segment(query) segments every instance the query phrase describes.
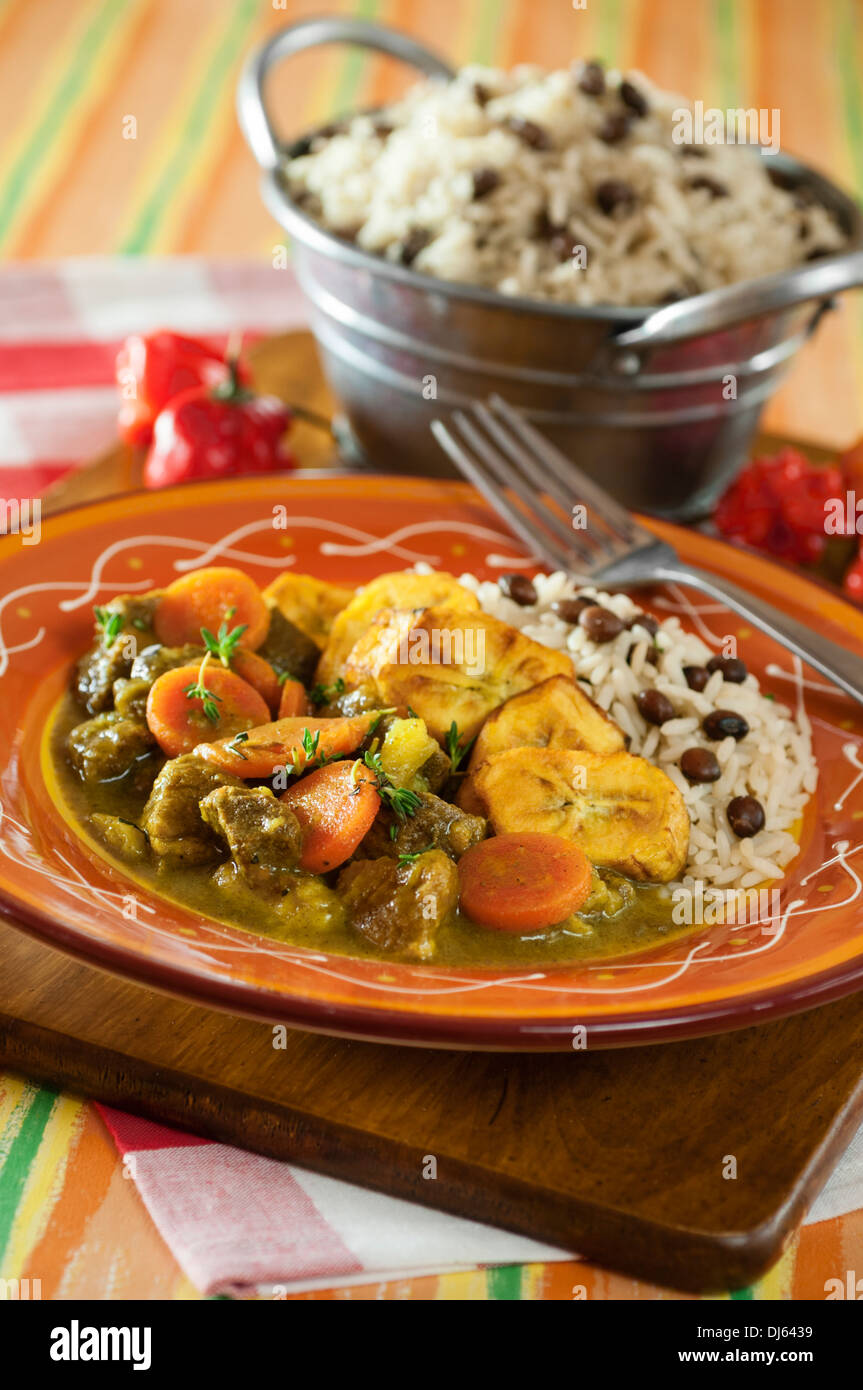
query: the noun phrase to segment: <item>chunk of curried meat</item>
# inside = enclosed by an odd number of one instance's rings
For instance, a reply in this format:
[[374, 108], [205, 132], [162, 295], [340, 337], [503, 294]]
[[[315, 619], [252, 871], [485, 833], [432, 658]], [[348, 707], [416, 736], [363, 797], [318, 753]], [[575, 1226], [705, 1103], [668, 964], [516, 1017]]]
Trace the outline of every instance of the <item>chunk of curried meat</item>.
[[[362, 842], [360, 853], [367, 858], [389, 857], [394, 858], [432, 848], [443, 850], [451, 859], [457, 860], [473, 845], [485, 838], [487, 831], [487, 822], [482, 816], [470, 814], [430, 793], [420, 793], [421, 804], [414, 815], [399, 821], [387, 810], [382, 810]], [[391, 833], [395, 824], [396, 834]]]
[[89, 783], [112, 781], [127, 777], [143, 791], [151, 784], [160, 764], [161, 755], [145, 722], [110, 711], [98, 715], [72, 729], [67, 738], [67, 747], [70, 763], [83, 781]]
[[135, 657], [129, 673], [131, 679], [147, 682], [148, 686], [153, 684], [158, 677], [170, 670], [189, 664], [196, 664], [201, 662], [206, 654], [206, 649], [202, 646], [188, 644], [178, 647], [173, 647], [151, 644]]
[[151, 684], [147, 680], [134, 679], [127, 677], [120, 677], [113, 684], [113, 701], [115, 711], [126, 717], [145, 720], [147, 700]]
[[147, 857], [149, 848], [148, 838], [144, 830], [133, 822], [114, 815], [95, 813], [90, 817], [93, 828], [109, 849], [122, 858], [131, 861], [139, 861]]
[[317, 703], [316, 713], [323, 717], [350, 717], [378, 708], [376, 687], [370, 684], [347, 689], [336, 681], [330, 685], [316, 685], [312, 690], [312, 701], [316, 704], [316, 694], [324, 696], [323, 703]]
[[205, 823], [224, 840], [241, 875], [254, 887], [282, 889], [285, 874], [296, 867], [302, 850], [302, 834], [299, 822], [292, 812], [277, 799], [268, 787], [258, 788], [223, 786], [209, 793], [200, 803], [200, 813]]
[[116, 679], [128, 676], [134, 655], [134, 647], [126, 636], [122, 635], [106, 646], [100, 638], [78, 661], [73, 689], [77, 698], [89, 714], [99, 714], [109, 709], [113, 698], [113, 685]]
[[141, 826], [148, 834], [153, 852], [172, 866], [207, 863], [217, 860], [221, 853], [221, 842], [202, 818], [198, 804], [211, 792], [221, 787], [239, 788], [243, 786], [241, 779], [229, 773], [223, 773], [191, 754], [184, 754], [167, 762], [156, 781], [141, 817]]
[[[267, 905], [276, 915], [277, 926], [266, 931], [277, 938], [311, 944], [330, 931], [343, 928], [345, 916], [344, 909], [336, 892], [317, 875], [300, 872], [292, 872], [277, 876], [276, 891], [268, 896]], [[255, 922], [260, 920], [261, 889], [245, 878], [234, 859], [215, 868], [212, 879], [224, 901], [229, 904], [235, 920]]]
[[441, 791], [449, 781], [452, 773], [452, 759], [439, 747], [420, 768], [419, 775], [428, 787], [430, 792], [435, 793]]
[[[100, 610], [105, 618], [105, 625], [97, 622], [94, 643], [78, 662], [73, 688], [76, 696], [90, 714], [97, 714], [111, 708], [113, 681], [129, 674], [132, 662], [142, 646], [152, 639], [152, 620], [158, 598], [156, 593], [144, 596], [121, 595], [114, 598]], [[119, 619], [119, 625], [110, 621], [116, 615]]]
[[590, 894], [579, 909], [579, 916], [614, 917], [634, 900], [635, 888], [626, 878], [608, 869], [599, 870], [593, 867]]
[[142, 595], [134, 595], [124, 594], [115, 596], [104, 605], [102, 611], [111, 614], [119, 614], [122, 619], [122, 630], [139, 634], [142, 643], [153, 636], [153, 622], [156, 609], [162, 595], [162, 591], [151, 591]]
[[387, 858], [352, 862], [342, 872], [338, 881], [338, 890], [350, 925], [376, 947], [411, 961], [427, 961], [434, 953], [436, 935], [447, 915], [454, 910], [458, 899], [458, 872], [454, 863], [441, 850], [432, 850], [407, 863]]
[[267, 636], [263, 644], [258, 650], [258, 654], [270, 663], [279, 674], [287, 674], [307, 685], [312, 682], [320, 655], [319, 647], [308, 635], [282, 614], [278, 608], [270, 606], [270, 624]]

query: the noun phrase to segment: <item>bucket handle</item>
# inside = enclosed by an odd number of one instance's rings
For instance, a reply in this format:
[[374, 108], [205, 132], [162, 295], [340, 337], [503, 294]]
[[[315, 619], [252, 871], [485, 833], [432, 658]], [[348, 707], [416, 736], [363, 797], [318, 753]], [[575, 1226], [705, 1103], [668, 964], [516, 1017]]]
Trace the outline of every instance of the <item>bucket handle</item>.
[[792, 271], [773, 274], [751, 281], [706, 292], [660, 308], [651, 313], [638, 325], [614, 336], [606, 346], [614, 368], [623, 375], [634, 375], [640, 368], [639, 352], [672, 344], [683, 339], [722, 331], [744, 321], [781, 312], [810, 301], [817, 303], [809, 328], [811, 332], [835, 294], [863, 285], [863, 249], [830, 256]]
[[284, 59], [311, 48], [334, 43], [345, 43], [374, 50], [397, 59], [418, 69], [427, 76], [450, 80], [455, 74], [454, 69], [442, 59], [406, 34], [389, 27], [358, 19], [321, 16], [285, 27], [252, 52], [242, 71], [237, 88], [237, 109], [240, 126], [254, 156], [263, 170], [272, 171], [283, 161], [284, 149], [274, 131], [265, 100], [265, 82], [271, 68]]

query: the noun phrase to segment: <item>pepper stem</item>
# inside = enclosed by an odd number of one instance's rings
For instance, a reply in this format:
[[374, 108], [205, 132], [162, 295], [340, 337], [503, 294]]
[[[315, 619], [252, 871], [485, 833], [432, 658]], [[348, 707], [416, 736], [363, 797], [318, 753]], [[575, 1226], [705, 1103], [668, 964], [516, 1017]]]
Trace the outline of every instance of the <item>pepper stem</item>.
[[285, 402], [288, 409], [294, 417], [324, 431], [333, 436], [333, 423], [323, 415], [306, 407], [290, 402]]
[[252, 398], [252, 392], [241, 382], [239, 364], [240, 360], [237, 354], [226, 355], [225, 362], [228, 373], [227, 379], [216, 385], [212, 390], [211, 394], [213, 399], [234, 404], [239, 404]]

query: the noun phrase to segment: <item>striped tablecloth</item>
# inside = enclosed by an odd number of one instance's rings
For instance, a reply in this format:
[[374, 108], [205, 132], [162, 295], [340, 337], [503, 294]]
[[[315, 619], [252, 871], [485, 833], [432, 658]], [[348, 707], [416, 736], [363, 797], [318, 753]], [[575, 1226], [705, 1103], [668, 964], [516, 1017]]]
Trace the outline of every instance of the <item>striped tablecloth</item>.
[[[197, 1299], [201, 1296], [184, 1274], [155, 1229], [104, 1125], [91, 1104], [0, 1072], [0, 1279], [39, 1280], [42, 1299]], [[544, 1264], [512, 1266], [288, 1295], [293, 1299], [448, 1299], [571, 1300], [576, 1290], [587, 1299], [656, 1300], [679, 1296], [574, 1260]], [[742, 1299], [825, 1299], [829, 1279], [847, 1286], [848, 1271], [863, 1272], [863, 1210], [801, 1228], [778, 1263], [759, 1283], [734, 1295]]]
[[[233, 257], [270, 255], [279, 234], [259, 201], [254, 165], [235, 124], [233, 94], [239, 65], [250, 46], [291, 20], [319, 11], [356, 14], [401, 26], [458, 62], [562, 64], [580, 55], [596, 55], [618, 65], [639, 67], [668, 87], [721, 109], [748, 105], [780, 111], [782, 144], [853, 189], [863, 187], [863, 122], [859, 98], [863, 45], [863, 9], [858, 0], [476, 0], [62, 0], [0, 0], [0, 257], [51, 258], [94, 253], [188, 253]], [[857, 296], [824, 326], [816, 346], [804, 353], [766, 422], [775, 431], [843, 446], [863, 431], [863, 302]], [[292, 61], [272, 83], [275, 109], [284, 132], [296, 132], [336, 111], [384, 100], [406, 80], [405, 69], [335, 46]]]

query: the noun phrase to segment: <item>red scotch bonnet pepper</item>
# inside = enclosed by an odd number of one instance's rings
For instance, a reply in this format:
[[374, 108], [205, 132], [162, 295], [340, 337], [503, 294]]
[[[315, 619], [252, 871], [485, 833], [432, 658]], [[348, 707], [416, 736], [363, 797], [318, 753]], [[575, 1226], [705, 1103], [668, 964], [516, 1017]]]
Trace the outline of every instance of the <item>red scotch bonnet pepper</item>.
[[825, 503], [842, 492], [843, 480], [840, 468], [815, 465], [797, 450], [786, 448], [775, 457], [754, 459], [737, 477], [719, 501], [714, 518], [719, 533], [727, 539], [740, 541], [792, 564], [809, 565], [817, 563], [826, 544]]
[[291, 410], [275, 397], [254, 395], [241, 381], [236, 364], [230, 363], [228, 380], [214, 387], [199, 386], [184, 392], [172, 400], [158, 416], [154, 428], [153, 442], [145, 463], [144, 481], [147, 488], [159, 488], [188, 481], [285, 470], [296, 467], [296, 459], [284, 441], [293, 419]]
[[741, 542], [791, 563], [808, 566], [818, 563], [832, 537], [853, 538], [854, 552], [842, 578], [843, 592], [856, 603], [863, 603], [863, 508], [859, 499], [863, 499], [863, 439], [840, 456], [836, 465], [814, 464], [798, 451], [788, 447], [773, 458], [756, 458], [740, 472], [717, 505], [714, 519], [718, 532], [727, 539]]
[[[118, 423], [119, 438], [132, 445], [146, 447], [151, 443], [156, 416], [177, 396], [195, 387], [215, 387], [229, 380], [230, 368], [223, 355], [211, 343], [169, 331], [159, 331], [149, 335], [131, 335], [126, 339], [116, 359], [116, 377], [121, 399]], [[245, 371], [240, 368], [240, 379], [245, 382]]]

